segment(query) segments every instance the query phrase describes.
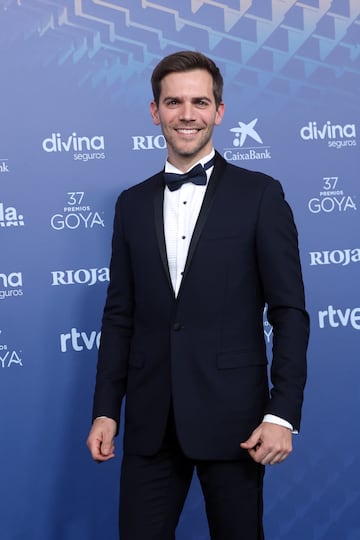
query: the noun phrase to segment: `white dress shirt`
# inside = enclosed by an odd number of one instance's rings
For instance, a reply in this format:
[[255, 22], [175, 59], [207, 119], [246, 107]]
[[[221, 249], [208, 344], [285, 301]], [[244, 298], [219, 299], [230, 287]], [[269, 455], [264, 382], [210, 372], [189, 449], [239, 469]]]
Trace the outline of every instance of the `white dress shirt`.
[[[166, 185], [164, 195], [164, 229], [169, 270], [174, 291], [177, 296], [181, 282], [190, 243], [195, 226], [205, 194], [207, 185], [196, 185], [189, 182], [183, 185], [177, 190], [171, 192]], [[166, 172], [182, 174], [182, 172], [166, 161], [165, 168]], [[214, 155], [214, 149], [210, 154], [191, 167], [192, 168], [199, 163], [203, 165], [209, 161]], [[210, 167], [206, 172], [208, 180], [214, 167]]]
[[[164, 192], [164, 230], [168, 262], [170, 275], [174, 291], [176, 296], [178, 294], [186, 261], [188, 250], [192, 236], [205, 194], [207, 186], [197, 185], [189, 182], [182, 185], [178, 190], [172, 191], [166, 186]], [[293, 432], [293, 427], [290, 423], [283, 419], [271, 414], [264, 415], [263, 421], [280, 425], [292, 430]], [[166, 160], [165, 167], [165, 172], [182, 174], [184, 171], [179, 170]], [[200, 163], [203, 165], [212, 159], [215, 153], [214, 148], [209, 155], [204, 157], [198, 162], [193, 164], [191, 168]], [[208, 181], [214, 167], [210, 167], [206, 172]]]

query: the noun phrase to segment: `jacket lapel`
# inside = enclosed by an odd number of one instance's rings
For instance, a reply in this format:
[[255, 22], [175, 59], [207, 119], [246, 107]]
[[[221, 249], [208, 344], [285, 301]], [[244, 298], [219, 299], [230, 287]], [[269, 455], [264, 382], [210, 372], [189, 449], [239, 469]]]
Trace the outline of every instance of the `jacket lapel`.
[[155, 229], [156, 229], [157, 240], [161, 259], [164, 269], [167, 280], [172, 291], [174, 295], [174, 293], [169, 270], [167, 256], [164, 229], [163, 204], [164, 196], [164, 189], [163, 174], [159, 173], [156, 178], [157, 182], [155, 187], [154, 206]]
[[[191, 262], [195, 250], [214, 200], [215, 194], [227, 162], [216, 152], [216, 161], [209, 182], [191, 240], [188, 253], [183, 276], [178, 295], [179, 296]], [[168, 265], [164, 229], [163, 203], [164, 197], [164, 188], [163, 177], [162, 172], [156, 176], [156, 180], [154, 200], [154, 207], [155, 225], [160, 256], [169, 285], [175, 297]]]
[[190, 244], [182, 280], [180, 287], [179, 294], [180, 294], [182, 286], [186, 277], [190, 264], [198, 243], [200, 237], [207, 220], [210, 211], [212, 206], [219, 183], [226, 165], [226, 161], [216, 152], [216, 160], [213, 171], [210, 177], [209, 182], [196, 224], [194, 230]]

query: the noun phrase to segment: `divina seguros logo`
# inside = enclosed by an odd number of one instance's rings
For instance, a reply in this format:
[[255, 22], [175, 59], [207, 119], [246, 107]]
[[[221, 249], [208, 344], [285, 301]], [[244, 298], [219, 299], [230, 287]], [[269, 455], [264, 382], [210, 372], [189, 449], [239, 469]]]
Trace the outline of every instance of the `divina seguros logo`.
[[105, 159], [105, 143], [103, 135], [96, 135], [91, 137], [85, 136], [78, 136], [76, 132], [74, 132], [68, 136], [64, 136], [59, 132], [54, 132], [48, 137], [42, 140], [42, 149], [47, 153], [68, 153], [72, 152], [74, 160], [86, 162], [90, 160], [96, 160]]
[[300, 129], [300, 136], [305, 141], [326, 141], [329, 148], [333, 148], [340, 149], [344, 147], [353, 147], [357, 145], [356, 136], [356, 128], [355, 124], [333, 124], [329, 121], [325, 122], [322, 126], [315, 121], [311, 121]]
[[19, 227], [24, 226], [24, 216], [18, 212], [16, 208], [11, 206], [7, 206], [2, 202], [0, 202], [0, 227]]
[[[234, 134], [232, 142], [233, 146], [224, 149], [224, 158], [228, 161], [239, 161], [258, 160], [271, 159], [270, 146], [264, 146], [262, 139], [258, 131], [255, 129], [258, 119], [256, 118], [247, 123], [238, 120], [238, 125], [230, 129], [229, 131]], [[244, 146], [246, 141], [250, 141], [252, 145], [256, 144], [256, 146]]]
[[23, 286], [22, 277], [22, 272], [12, 272], [8, 274], [0, 273], [0, 300], [4, 300], [6, 298], [11, 298], [21, 296], [23, 295], [22, 284]]

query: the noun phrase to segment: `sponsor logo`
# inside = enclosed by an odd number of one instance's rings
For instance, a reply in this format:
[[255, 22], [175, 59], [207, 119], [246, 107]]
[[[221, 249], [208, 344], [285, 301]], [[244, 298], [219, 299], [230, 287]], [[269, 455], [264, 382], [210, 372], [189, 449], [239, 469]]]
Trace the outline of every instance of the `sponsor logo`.
[[52, 286], [75, 285], [73, 284], [86, 285], [91, 286], [98, 282], [109, 282], [109, 269], [106, 267], [98, 269], [98, 268], [83, 269], [71, 270], [60, 270], [51, 272], [52, 278]]
[[0, 273], [0, 300], [7, 298], [12, 298], [24, 295], [23, 294], [23, 290], [21, 289], [22, 285], [22, 272], [13, 272], [8, 274]]
[[305, 141], [322, 141], [327, 142], [329, 148], [333, 148], [340, 149], [344, 147], [353, 147], [357, 145], [356, 138], [356, 126], [353, 124], [347, 124], [343, 125], [337, 124], [332, 124], [329, 120], [322, 125], [318, 125], [316, 121], [311, 121], [300, 129], [300, 136]]
[[0, 368], [4, 369], [12, 367], [17, 366], [23, 367], [22, 360], [22, 351], [17, 351], [4, 342], [2, 336], [2, 330], [0, 330]]
[[323, 180], [322, 190], [319, 192], [319, 196], [311, 198], [308, 203], [308, 209], [312, 214], [324, 213], [356, 211], [357, 207], [355, 202], [356, 196], [346, 194], [343, 189], [339, 189], [339, 177], [333, 176], [335, 177], [324, 177]]
[[80, 352], [86, 350], [90, 351], [95, 348], [99, 349], [100, 341], [100, 337], [101, 333], [94, 330], [89, 333], [89, 334], [84, 331], [79, 331], [73, 326], [68, 333], [64, 333], [60, 334], [60, 349], [63, 354], [71, 350], [76, 352]]
[[230, 129], [231, 132], [235, 133], [235, 137], [233, 140], [233, 145], [236, 147], [243, 147], [244, 144], [248, 136], [255, 141], [261, 144], [263, 143], [262, 139], [258, 133], [254, 128], [258, 120], [257, 118], [246, 124], [243, 122], [239, 121], [238, 126]]
[[264, 309], [263, 316], [263, 325], [265, 340], [265, 341], [268, 345], [271, 341], [273, 333], [273, 328], [267, 319], [267, 305]]
[[154, 150], [158, 149], [162, 150], [166, 148], [166, 141], [163, 135], [162, 134], [158, 135], [140, 135], [132, 136], [132, 144], [133, 142], [132, 150], [138, 151], [139, 150]]
[[[229, 131], [234, 134], [232, 142], [233, 146], [224, 149], [224, 158], [229, 161], [237, 161], [258, 160], [271, 159], [270, 146], [263, 146], [263, 141], [259, 133], [255, 129], [258, 119], [256, 118], [247, 124], [241, 121], [238, 122], [238, 126], [231, 128]], [[246, 140], [251, 140], [251, 142], [259, 143], [256, 147], [252, 146], [244, 147]]]
[[8, 161], [9, 160], [0, 158], [0, 173], [6, 173], [10, 172], [9, 169]]
[[319, 311], [318, 314], [319, 327], [323, 329], [327, 326], [334, 328], [341, 327], [339, 326], [346, 327], [350, 326], [356, 330], [360, 330], [360, 307], [352, 308], [348, 307], [344, 309], [339, 308], [335, 308], [330, 304], [327, 309]]
[[103, 212], [94, 211], [89, 204], [84, 203], [85, 192], [68, 192], [67, 195], [66, 206], [64, 206], [60, 212], [53, 215], [50, 220], [51, 227], [56, 231], [67, 229], [73, 230], [80, 229], [91, 229], [105, 226], [103, 218], [102, 219]]
[[68, 136], [64, 136], [58, 132], [54, 132], [42, 141], [42, 149], [47, 153], [72, 153], [73, 159], [77, 161], [81, 161], [86, 162], [92, 160], [106, 159], [105, 151], [105, 141], [103, 135], [96, 135], [91, 137], [78, 135], [74, 132]]
[[22, 214], [19, 214], [16, 208], [11, 206], [7, 207], [0, 201], [0, 227], [19, 227], [24, 226], [24, 218]]
[[310, 266], [323, 265], [335, 265], [346, 266], [351, 263], [355, 263], [360, 262], [360, 248], [355, 248], [353, 249], [349, 249], [326, 251], [317, 251], [309, 252], [310, 258]]

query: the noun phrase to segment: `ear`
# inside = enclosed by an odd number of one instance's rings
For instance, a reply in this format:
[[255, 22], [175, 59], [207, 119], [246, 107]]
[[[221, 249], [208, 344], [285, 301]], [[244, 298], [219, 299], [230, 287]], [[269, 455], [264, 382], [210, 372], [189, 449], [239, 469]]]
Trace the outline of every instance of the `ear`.
[[150, 110], [154, 125], [160, 125], [160, 119], [159, 114], [158, 107], [155, 101], [151, 101], [150, 106]]
[[225, 107], [224, 102], [221, 102], [218, 107], [216, 113], [215, 121], [215, 125], [217, 125], [221, 124], [224, 114], [225, 110]]

